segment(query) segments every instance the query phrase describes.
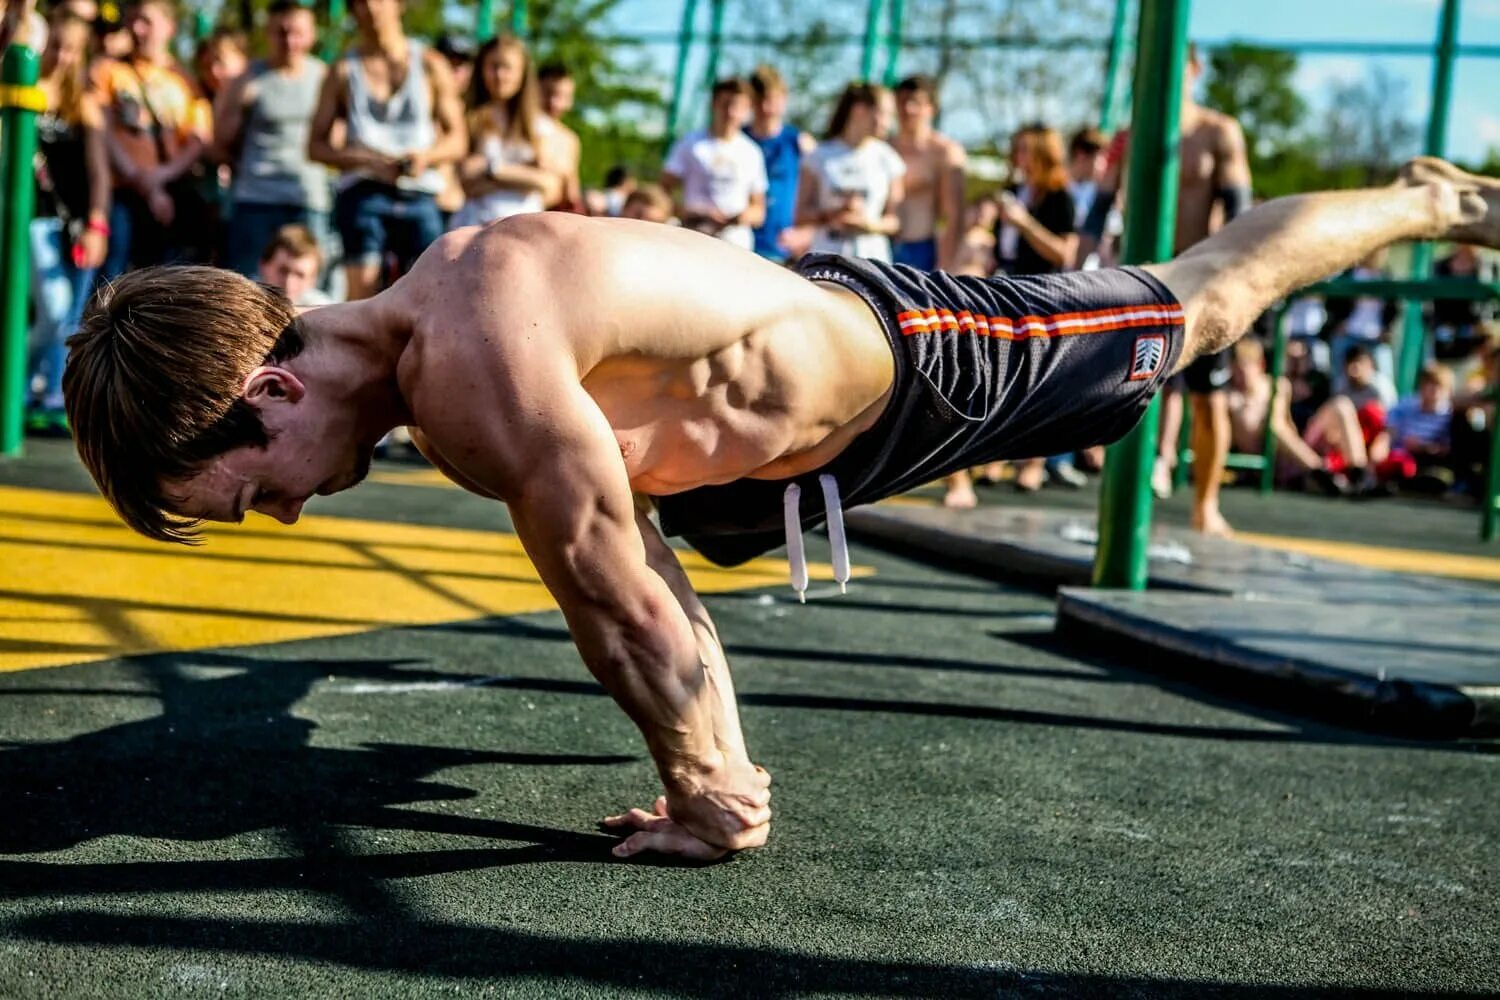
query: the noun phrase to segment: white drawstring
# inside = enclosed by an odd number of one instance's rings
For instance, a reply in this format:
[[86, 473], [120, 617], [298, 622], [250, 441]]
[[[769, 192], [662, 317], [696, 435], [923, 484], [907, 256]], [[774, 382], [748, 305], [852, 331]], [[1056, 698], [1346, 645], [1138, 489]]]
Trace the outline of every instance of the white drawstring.
[[[787, 486], [784, 495], [784, 518], [792, 587], [798, 594], [800, 602], [805, 603], [808, 584], [808, 570], [802, 534], [800, 511], [800, 485], [793, 483]], [[837, 481], [832, 475], [822, 474], [819, 479], [823, 494], [832, 551], [834, 575], [840, 586], [841, 593], [847, 593], [847, 583], [850, 577], [850, 562]]]
[[798, 594], [800, 603], [805, 603], [805, 595], [808, 585], [808, 571], [803, 541], [800, 514], [800, 487], [795, 483], [791, 483], [786, 489], [784, 496], [784, 510], [786, 537], [792, 585]]

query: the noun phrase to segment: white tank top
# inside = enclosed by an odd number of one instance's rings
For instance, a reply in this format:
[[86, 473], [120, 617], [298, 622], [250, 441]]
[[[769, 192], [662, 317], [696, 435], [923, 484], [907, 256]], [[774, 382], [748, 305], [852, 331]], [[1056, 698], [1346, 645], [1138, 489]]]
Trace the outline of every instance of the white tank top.
[[[400, 157], [428, 149], [436, 142], [437, 133], [423, 58], [424, 47], [416, 40], [408, 40], [408, 71], [400, 89], [383, 102], [372, 97], [358, 52], [347, 56], [349, 88], [347, 121], [349, 142], [386, 155]], [[440, 170], [433, 168], [416, 177], [403, 177], [398, 182], [397, 187], [435, 194], [443, 189], [443, 177]], [[359, 171], [351, 171], [340, 178], [340, 187], [346, 187], [368, 178]]]
[[[483, 225], [516, 215], [543, 211], [545, 207], [540, 190], [499, 189], [467, 200], [454, 216], [453, 226]], [[479, 148], [491, 168], [503, 165], [534, 165], [537, 161], [535, 145], [551, 140], [554, 127], [545, 117], [538, 115], [533, 125], [534, 143], [530, 144], [520, 140], [508, 139], [492, 131], [483, 136]]]

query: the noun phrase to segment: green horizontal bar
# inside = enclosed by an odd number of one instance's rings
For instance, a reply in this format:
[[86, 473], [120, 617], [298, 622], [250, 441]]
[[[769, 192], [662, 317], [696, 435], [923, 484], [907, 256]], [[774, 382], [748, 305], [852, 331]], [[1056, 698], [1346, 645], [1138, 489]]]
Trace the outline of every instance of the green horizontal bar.
[[[1226, 458], [1225, 467], [1231, 469], [1251, 471], [1257, 471], [1263, 468], [1266, 464], [1264, 456], [1246, 453], [1231, 452]], [[1179, 464], [1183, 466], [1190, 466], [1193, 461], [1193, 454], [1191, 449], [1183, 449], [1179, 454]]]
[[1371, 297], [1387, 299], [1426, 300], [1436, 299], [1478, 301], [1500, 298], [1500, 283], [1484, 282], [1459, 278], [1439, 278], [1424, 280], [1381, 279], [1369, 280], [1338, 279], [1307, 286], [1294, 295], [1322, 295], [1326, 297], [1345, 298]]

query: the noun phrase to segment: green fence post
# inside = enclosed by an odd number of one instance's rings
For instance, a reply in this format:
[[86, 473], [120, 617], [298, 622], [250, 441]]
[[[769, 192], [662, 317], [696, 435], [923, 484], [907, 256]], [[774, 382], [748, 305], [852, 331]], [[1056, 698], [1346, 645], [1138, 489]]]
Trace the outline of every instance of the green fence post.
[[493, 0], [478, 0], [476, 8], [474, 32], [475, 40], [481, 45], [487, 42], [494, 36], [495, 18], [494, 4]]
[[342, 48], [341, 44], [343, 23], [346, 15], [346, 0], [328, 0], [327, 9], [327, 26], [321, 49], [323, 61], [331, 63], [339, 57]]
[[718, 79], [720, 58], [722, 50], [723, 23], [726, 0], [711, 0], [710, 17], [709, 51], [706, 72], [707, 88], [711, 89]]
[[[1433, 56], [1434, 60], [1432, 95], [1424, 152], [1434, 156], [1444, 156], [1451, 103], [1453, 66], [1455, 60], [1460, 6], [1459, 0], [1444, 0]], [[1404, 307], [1404, 318], [1397, 372], [1397, 389], [1403, 394], [1413, 390], [1423, 361], [1426, 333], [1421, 306], [1418, 301], [1408, 301]], [[1423, 241], [1414, 245], [1409, 273], [1412, 279], [1424, 280], [1432, 276], [1433, 245]]]
[[0, 274], [5, 275], [3, 316], [0, 320], [0, 426], [0, 456], [17, 457], [22, 453], [27, 385], [27, 339], [29, 292], [31, 287], [28, 231], [33, 212], [34, 190], [32, 166], [36, 145], [36, 116], [46, 105], [37, 85], [39, 66], [38, 53], [27, 47], [13, 44], [4, 54], [0, 75], [6, 90], [0, 104], [0, 198]]
[[1280, 385], [1285, 369], [1286, 350], [1288, 341], [1290, 311], [1287, 304], [1283, 304], [1274, 313], [1273, 334], [1269, 369], [1271, 381], [1262, 453], [1263, 464], [1260, 471], [1259, 491], [1262, 496], [1267, 496], [1273, 491], [1276, 453], [1276, 444], [1274, 430], [1274, 416], [1277, 410]]
[[[208, 37], [213, 29], [213, 16], [204, 8], [200, 7], [195, 12], [194, 16], [193, 37], [195, 41], [201, 41]], [[246, 31], [250, 30], [251, 25], [247, 24], [242, 26]]]
[[868, 0], [866, 21], [861, 61], [860, 80], [868, 82], [873, 80], [874, 59], [879, 37], [879, 22], [883, 6], [883, 0]]
[[1128, 12], [1130, 0], [1117, 0], [1111, 36], [1106, 62], [1104, 90], [1101, 105], [1099, 129], [1107, 134], [1113, 131], [1116, 125], [1118, 100], [1118, 83], [1126, 49]]
[[692, 47], [697, 0], [684, 0], [678, 38], [678, 51], [675, 70], [672, 97], [669, 105], [666, 137], [668, 146], [676, 140], [686, 81], [686, 71]]
[[891, 0], [888, 27], [885, 41], [886, 55], [884, 82], [887, 87], [894, 88], [898, 80], [898, 68], [903, 29], [904, 13], [904, 0]]
[[[1179, 127], [1190, 0], [1142, 0], [1138, 23], [1131, 138], [1126, 194], [1127, 214], [1121, 261], [1135, 265], [1168, 259], [1174, 251], [1179, 162]], [[1150, 473], [1156, 451], [1160, 401], [1154, 399], [1139, 424], [1109, 451], [1101, 488], [1098, 549], [1092, 579], [1096, 586], [1142, 590], [1146, 583], [1151, 510]]]
[[517, 38], [524, 39], [529, 35], [529, 6], [527, 0], [513, 0], [510, 13], [510, 22], [509, 29], [511, 34]]

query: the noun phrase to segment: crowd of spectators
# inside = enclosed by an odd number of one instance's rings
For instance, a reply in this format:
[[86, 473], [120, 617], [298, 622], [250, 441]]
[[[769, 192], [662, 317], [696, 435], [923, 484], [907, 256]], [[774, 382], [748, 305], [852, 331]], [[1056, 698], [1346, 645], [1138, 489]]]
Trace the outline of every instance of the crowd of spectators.
[[[1027, 124], [1012, 135], [1004, 185], [971, 175], [963, 146], [938, 130], [941, 96], [934, 80], [916, 74], [891, 89], [860, 81], [845, 87], [816, 135], [787, 122], [788, 86], [772, 66], [712, 85], [707, 125], [676, 138], [656, 171], [611, 167], [598, 189], [581, 188], [581, 139], [564, 121], [575, 101], [576, 84], [565, 65], [537, 64], [524, 41], [504, 35], [479, 46], [459, 35], [424, 43], [404, 31], [402, 0], [350, 0], [354, 41], [329, 64], [317, 57], [318, 29], [312, 7], [299, 0], [274, 0], [254, 36], [218, 29], [199, 40], [186, 66], [176, 58], [181, 11], [172, 0], [134, 0], [122, 13], [92, 0], [59, 0], [40, 14], [23, 5], [6, 18], [6, 31], [42, 51], [36, 217], [30, 235], [35, 279], [32, 428], [63, 431], [60, 382], [64, 345], [94, 284], [137, 266], [210, 262], [277, 286], [301, 307], [372, 295], [446, 230], [550, 209], [687, 226], [782, 264], [812, 251], [842, 254], [973, 276], [1046, 274], [1113, 263], [1120, 215], [1100, 193], [1118, 171], [1125, 145], [1086, 127], [1067, 136], [1043, 123]], [[1416, 394], [1396, 399], [1393, 342], [1399, 315], [1390, 302], [1371, 297], [1295, 304], [1286, 374], [1275, 396], [1261, 340], [1246, 340], [1235, 354], [1229, 395], [1235, 448], [1259, 453], [1270, 429], [1280, 479], [1333, 493], [1368, 495], [1403, 488], [1475, 490], [1494, 410], [1479, 390], [1497, 383], [1493, 319], [1473, 302], [1436, 302], [1430, 309], [1433, 351]], [[1103, 457], [1094, 451], [977, 470], [980, 484], [1010, 476], [1018, 490], [1082, 486]], [[1460, 245], [1437, 265], [1441, 277], [1491, 278], [1484, 256]], [[971, 507], [976, 499], [969, 475], [950, 480], [946, 502]], [[1385, 275], [1383, 255], [1351, 271], [1355, 280]], [[1081, 241], [1094, 213], [1111, 221]]]

